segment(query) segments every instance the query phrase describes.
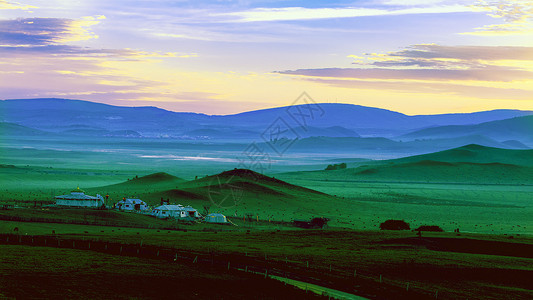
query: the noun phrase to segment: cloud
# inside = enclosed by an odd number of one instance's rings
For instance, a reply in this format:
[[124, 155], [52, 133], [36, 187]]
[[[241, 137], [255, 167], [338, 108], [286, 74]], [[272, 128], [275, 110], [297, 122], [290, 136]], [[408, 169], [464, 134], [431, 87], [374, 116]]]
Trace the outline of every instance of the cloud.
[[0, 20], [0, 46], [18, 47], [39, 46], [51, 45], [97, 38], [97, 35], [89, 31], [88, 27], [98, 24], [105, 17], [99, 16], [97, 17], [86, 17], [80, 20], [76, 20], [57, 18], [27, 18], [12, 20]]
[[24, 10], [28, 10], [33, 8], [37, 8], [37, 7], [29, 5], [22, 4], [17, 2], [2, 0], [0, 0], [0, 10], [6, 10], [8, 9], [13, 10], [17, 9]]
[[380, 67], [416, 67], [449, 70], [484, 70], [489, 71], [494, 70], [495, 67], [506, 71], [521, 70], [516, 66], [502, 66], [502, 61], [517, 61], [522, 61], [529, 62], [533, 61], [533, 47], [503, 46], [445, 46], [433, 44], [419, 44], [411, 46], [404, 50], [379, 54], [374, 53], [366, 54], [366, 61], [361, 61], [361, 56], [354, 64], [362, 65], [370, 65]]
[[467, 80], [490, 81], [511, 81], [517, 79], [533, 79], [533, 72], [494, 67], [490, 68], [469, 70], [454, 70], [432, 69], [391, 69], [369, 68], [333, 68], [311, 69], [303, 69], [291, 71], [286, 71], [276, 72], [281, 74], [296, 75], [311, 77], [349, 78], [356, 79], [400, 79], [404, 80], [408, 79], [413, 80]]
[[474, 60], [478, 59], [489, 60], [533, 60], [533, 47], [501, 46], [445, 46], [434, 44], [418, 44], [412, 46], [408, 49], [396, 52], [389, 53], [389, 56], [399, 57], [422, 58], [450, 58], [466, 60]]
[[461, 34], [470, 35], [498, 35], [521, 34], [530, 34], [533, 30], [533, 1], [527, 0], [508, 0], [504, 1], [500, 0], [492, 1], [478, 0], [472, 7], [478, 11], [485, 12], [490, 16], [494, 18], [500, 19], [505, 23], [501, 24], [497, 24], [485, 25], [481, 27], [475, 28], [473, 32], [465, 32]]
[[213, 16], [222, 16], [229, 17], [228, 22], [255, 22], [278, 21], [307, 20], [345, 18], [377, 16], [405, 15], [412, 14], [434, 14], [449, 13], [472, 12], [472, 8], [464, 5], [442, 5], [440, 6], [434, 6], [416, 7], [397, 9], [369, 8], [348, 7], [342, 8], [314, 8], [294, 7], [272, 8], [257, 8], [245, 11], [225, 13], [221, 14], [213, 14]]
[[533, 47], [489, 46], [444, 46], [433, 44], [418, 44], [403, 50], [382, 54], [372, 53], [364, 56], [354, 55], [348, 57], [356, 59], [355, 64], [360, 67], [348, 68], [335, 68], [303, 69], [283, 71], [277, 73], [294, 76], [302, 80], [326, 84], [330, 86], [359, 89], [386, 90], [397, 92], [408, 92], [436, 94], [456, 95], [489, 99], [531, 99], [532, 89], [528, 87], [533, 80], [533, 71], [530, 67], [533, 63]]
[[442, 94], [476, 98], [485, 99], [502, 99], [525, 100], [531, 100], [531, 90], [516, 88], [503, 88], [462, 84], [431, 82], [419, 83], [421, 82], [389, 81], [348, 80], [322, 79], [309, 79], [312, 81], [325, 84], [336, 87], [347, 88], [385, 90], [404, 93], [415, 93]]

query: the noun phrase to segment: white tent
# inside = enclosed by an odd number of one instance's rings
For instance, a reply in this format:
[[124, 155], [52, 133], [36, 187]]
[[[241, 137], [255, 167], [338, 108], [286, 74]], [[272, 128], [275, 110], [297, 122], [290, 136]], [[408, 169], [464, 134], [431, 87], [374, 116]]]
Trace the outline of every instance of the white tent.
[[116, 206], [118, 210], [131, 211], [144, 211], [148, 208], [147, 204], [143, 201], [139, 199], [129, 198], [127, 198], [127, 199], [119, 201]]
[[205, 222], [212, 223], [226, 223], [228, 222], [225, 216], [219, 213], [211, 213], [205, 217]]
[[185, 207], [181, 205], [162, 205], [157, 207], [153, 210], [152, 215], [159, 218], [198, 218], [199, 216], [197, 210], [189, 206]]
[[105, 206], [103, 197], [97, 194], [95, 198], [95, 196], [86, 195], [83, 190], [82, 191], [78, 186], [77, 189], [71, 191], [71, 193], [67, 195], [55, 196], [56, 201], [56, 205], [60, 206], [81, 207], [93, 207], [95, 208]]

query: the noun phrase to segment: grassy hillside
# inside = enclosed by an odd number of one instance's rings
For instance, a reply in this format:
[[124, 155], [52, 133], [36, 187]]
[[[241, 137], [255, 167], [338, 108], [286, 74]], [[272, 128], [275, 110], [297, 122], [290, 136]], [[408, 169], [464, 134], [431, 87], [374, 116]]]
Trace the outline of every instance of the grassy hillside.
[[475, 144], [471, 144], [462, 147], [428, 154], [413, 156], [392, 160], [386, 161], [386, 163], [399, 163], [414, 162], [428, 160], [446, 162], [462, 162], [486, 164], [491, 163], [512, 164], [526, 166], [533, 166], [533, 150], [517, 150], [505, 149], [482, 146]]
[[280, 175], [284, 178], [297, 177], [318, 180], [365, 181], [400, 182], [443, 183], [482, 184], [533, 184], [533, 150], [512, 150], [486, 147], [472, 144], [466, 146], [440, 152], [384, 161], [375, 161], [359, 167], [332, 171], [323, 170], [311, 172], [299, 172]]
[[134, 196], [139, 197], [151, 205], [159, 205], [161, 198], [175, 204], [190, 205], [200, 210], [205, 206], [209, 206], [211, 211], [219, 211], [229, 215], [237, 213], [240, 217], [245, 214], [261, 215], [261, 218], [281, 219], [288, 220], [295, 217], [307, 217], [325, 213], [318, 208], [332, 201], [334, 197], [314, 190], [298, 186], [245, 169], [236, 169], [190, 181], [186, 181], [165, 173], [152, 174], [122, 183], [108, 186], [97, 187], [88, 189], [91, 193], [109, 194], [111, 199]]

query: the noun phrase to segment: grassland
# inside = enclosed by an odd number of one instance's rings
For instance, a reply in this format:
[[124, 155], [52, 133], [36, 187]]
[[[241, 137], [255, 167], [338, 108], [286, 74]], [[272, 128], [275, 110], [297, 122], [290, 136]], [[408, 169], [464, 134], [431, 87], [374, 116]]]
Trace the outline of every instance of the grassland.
[[[431, 296], [438, 290], [439, 299], [526, 299], [533, 296], [529, 279], [533, 276], [532, 259], [533, 240], [529, 237], [517, 236], [511, 239], [505, 236], [463, 234], [459, 236], [448, 233], [424, 233], [421, 239], [411, 232], [390, 232], [339, 230], [334, 229], [305, 231], [283, 230], [259, 230], [223, 232], [174, 231], [61, 224], [46, 224], [11, 222], [3, 222], [0, 232], [13, 232], [14, 226], [19, 229], [19, 234], [40, 235], [50, 236], [53, 229], [56, 237], [65, 239], [94, 240], [170, 247], [196, 253], [215, 253], [220, 256], [230, 257], [233, 262], [252, 258], [258, 262], [267, 261], [282, 269], [285, 261], [298, 265], [301, 272], [327, 273], [340, 278], [356, 271], [361, 277], [377, 282], [380, 275], [385, 283], [392, 286], [405, 287], [408, 282], [411, 289], [421, 291]], [[141, 262], [141, 267], [152, 262]], [[305, 267], [308, 261], [309, 269]]]
[[231, 273], [205, 268], [192, 268], [188, 265], [163, 261], [105, 254], [81, 250], [22, 246], [0, 245], [0, 274], [0, 297], [25, 299], [34, 298], [109, 299], [204, 299], [212, 298], [223, 299], [275, 298], [285, 294], [292, 299], [303, 299], [318, 298], [299, 290], [295, 289], [278, 282], [243, 273]]
[[[172, 145], [160, 150], [156, 144], [149, 154], [125, 141], [126, 149], [107, 149], [103, 152], [87, 151], [75, 143], [70, 151], [28, 149], [20, 152], [3, 148], [4, 164], [0, 166], [0, 202], [25, 207], [0, 212], [4, 219], [19, 217], [31, 222], [0, 221], [0, 232], [13, 233], [15, 226], [20, 234], [57, 236], [70, 239], [92, 239], [163, 246], [207, 253], [215, 251], [221, 255], [265, 257], [273, 261], [309, 262], [318, 275], [332, 270], [344, 274], [359, 272], [374, 281], [382, 275], [387, 283], [399, 288], [406, 285], [433, 293], [438, 290], [440, 299], [504, 299], [531, 298], [532, 257], [528, 254], [533, 243], [533, 204], [530, 199], [533, 192], [533, 158], [531, 150], [503, 150], [472, 145], [437, 153], [383, 161], [370, 161], [363, 159], [346, 159], [349, 169], [325, 171], [326, 165], [344, 159], [330, 156], [319, 159], [303, 156], [291, 163], [288, 155], [281, 160], [281, 165], [271, 169], [269, 176], [242, 170], [233, 170], [234, 163], [229, 161], [231, 147], [209, 150], [194, 162], [183, 160], [191, 155], [185, 150], [165, 156]], [[53, 196], [68, 193], [78, 185], [91, 194], [109, 195], [109, 205], [124, 197], [140, 197], [152, 206], [158, 205], [161, 199], [194, 207], [203, 212], [204, 207], [228, 215], [237, 226], [227, 226], [199, 224], [188, 225], [137, 214], [75, 209], [53, 209], [40, 206], [53, 203]], [[414, 228], [423, 225], [438, 225], [448, 232], [425, 235], [417, 240], [413, 232], [381, 232], [377, 230], [380, 223], [390, 218], [406, 220]], [[290, 226], [291, 220], [317, 216], [331, 217], [330, 228], [323, 231], [302, 231]], [[226, 295], [247, 296], [232, 290], [239, 278], [230, 276], [216, 278], [229, 283]], [[89, 275], [84, 270], [70, 289], [75, 292], [85, 288], [81, 280]], [[15, 277], [24, 285], [40, 277], [28, 270], [27, 279]], [[111, 280], [120, 274], [111, 269], [120, 268], [118, 263], [103, 272]], [[206, 162], [203, 158], [215, 156], [213, 151], [221, 151], [220, 160]], [[4, 284], [14, 286], [8, 293], [15, 293], [17, 284], [4, 278]], [[209, 270], [201, 270], [199, 282], [210, 276]], [[123, 287], [106, 286], [107, 290], [122, 293]], [[64, 278], [62, 274], [49, 272], [50, 278]], [[48, 292], [48, 288], [36, 284], [33, 289]], [[244, 222], [245, 215], [255, 217], [255, 222]], [[154, 297], [149, 293], [139, 292], [139, 298]], [[147, 282], [155, 282], [158, 277], [148, 274]], [[152, 265], [160, 268], [158, 263], [144, 262], [145, 269]], [[130, 274], [139, 270], [127, 267], [124, 272]], [[461, 232], [460, 236], [450, 233], [458, 227]], [[21, 249], [30, 259], [32, 250]], [[93, 294], [73, 294], [83, 299]], [[49, 271], [49, 265], [39, 265], [42, 270]], [[135, 265], [138, 261], [127, 261], [126, 266]], [[89, 260], [101, 261], [102, 257], [90, 257]], [[185, 276], [177, 271], [176, 280]], [[154, 289], [164, 288], [155, 283]], [[7, 267], [4, 272], [15, 272]], [[137, 297], [125, 292], [126, 297]]]

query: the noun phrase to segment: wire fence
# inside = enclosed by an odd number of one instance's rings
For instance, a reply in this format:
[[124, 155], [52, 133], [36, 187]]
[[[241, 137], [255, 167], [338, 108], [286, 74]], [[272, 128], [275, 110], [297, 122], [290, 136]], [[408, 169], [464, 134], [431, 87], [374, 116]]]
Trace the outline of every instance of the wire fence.
[[[168, 261], [214, 268], [222, 272], [243, 272], [260, 274], [266, 278], [274, 277], [306, 283], [365, 297], [371, 299], [445, 299], [450, 298], [436, 290], [431, 291], [415, 282], [403, 282], [391, 279], [381, 274], [373, 274], [356, 270], [358, 269], [349, 270], [345, 267], [316, 263], [312, 261], [303, 261], [287, 257], [271, 257], [263, 253], [229, 253], [208, 249], [207, 252], [187, 250], [169, 247], [138, 243], [133, 244], [94, 239], [67, 238], [55, 235], [38, 235], [0, 234], [0, 244], [38, 246], [74, 249], [95, 251], [115, 255], [133, 256], [148, 259], [159, 259]], [[322, 293], [328, 297], [327, 292]]]

